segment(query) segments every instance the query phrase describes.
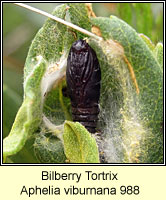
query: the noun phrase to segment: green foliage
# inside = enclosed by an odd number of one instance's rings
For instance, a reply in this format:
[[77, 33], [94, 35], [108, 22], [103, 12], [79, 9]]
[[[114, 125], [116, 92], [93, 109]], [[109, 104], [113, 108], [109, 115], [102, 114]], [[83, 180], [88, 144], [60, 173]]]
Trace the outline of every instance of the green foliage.
[[33, 71], [30, 75], [25, 81], [24, 94], [25, 95], [24, 100], [18, 112], [14, 123], [10, 132], [9, 136], [4, 139], [3, 144], [3, 153], [4, 157], [9, 156], [15, 154], [21, 150], [25, 144], [25, 143], [28, 138], [38, 127], [41, 121], [42, 112], [41, 107], [41, 93], [40, 88], [41, 80], [43, 76], [45, 71], [46, 65], [45, 61], [42, 58], [37, 65], [35, 67]]
[[65, 163], [66, 159], [66, 157], [64, 153], [64, 150], [62, 142], [56, 137], [52, 135], [41, 133], [42, 134], [37, 134], [36, 137], [34, 145], [34, 148], [35, 154], [37, 158], [40, 163]]
[[95, 139], [92, 137], [84, 126], [77, 122], [76, 123], [68, 121], [66, 121], [64, 127], [64, 132], [63, 136], [64, 142], [64, 147], [66, 156], [69, 158], [71, 163], [99, 163], [99, 159], [98, 150]]
[[[140, 158], [143, 163], [145, 158], [147, 162], [153, 162], [157, 159], [157, 155], [161, 155], [163, 150], [162, 151], [163, 139], [161, 133], [161, 124], [163, 120], [162, 116], [163, 108], [163, 101], [162, 97], [163, 91], [163, 83], [161, 66], [158, 62], [153, 53], [149, 48], [139, 36], [134, 29], [133, 29], [124, 22], [113, 16], [111, 16], [110, 19], [106, 18], [93, 18], [92, 23], [100, 28], [103, 38], [107, 39], [111, 39], [118, 42], [122, 45], [124, 49], [124, 53], [128, 60], [131, 64], [134, 71], [140, 92], [138, 96], [131, 90], [129, 85], [123, 83], [125, 75], [123, 72], [120, 74], [121, 82], [121, 86], [119, 86], [122, 91], [122, 98], [121, 98], [115, 102], [119, 108], [119, 112], [121, 112], [120, 119], [123, 120], [121, 125], [124, 133], [129, 134], [130, 130], [129, 121], [130, 121], [132, 128], [137, 120], [140, 125], [137, 130], [135, 126], [134, 132], [138, 135], [143, 135], [143, 137], [150, 137], [147, 145], [150, 150], [148, 153], [147, 157]], [[123, 71], [123, 65], [118, 63], [118, 65], [111, 60], [114, 68], [120, 67], [119, 70]], [[135, 110], [133, 114], [131, 111], [131, 105], [135, 106]], [[154, 147], [154, 140], [158, 141], [158, 147]], [[139, 151], [144, 150], [144, 141]], [[107, 60], [111, 59], [111, 55], [107, 54]], [[107, 48], [104, 45], [103, 50], [107, 52]], [[111, 77], [113, 80], [110, 79], [110, 84], [116, 78]], [[107, 109], [105, 99], [103, 104]], [[155, 157], [151, 155], [151, 153], [155, 154]], [[137, 152], [137, 154], [142, 154], [141, 152]], [[142, 132], [141, 132], [141, 127], [143, 128]], [[138, 113], [137, 117], [134, 116]], [[119, 105], [123, 103], [123, 106]], [[162, 159], [159, 161], [162, 162]]]
[[[163, 162], [163, 140], [161, 132], [161, 127], [163, 112], [163, 98], [162, 89], [163, 83], [162, 74], [163, 48], [162, 43], [157, 43], [156, 47], [146, 35], [151, 38], [152, 28], [152, 21], [151, 4], [147, 3], [144, 7], [142, 3], [135, 3], [119, 4], [119, 8], [121, 16], [124, 21], [114, 16], [108, 17], [89, 18], [85, 4], [81, 3], [70, 3], [60, 5], [54, 10], [53, 14], [63, 19], [70, 19], [71, 22], [85, 29], [90, 31], [93, 24], [99, 28], [104, 39], [100, 42], [93, 39], [50, 19], [48, 19], [36, 35], [30, 47], [27, 57], [24, 69], [24, 100], [17, 114], [9, 136], [4, 139], [4, 146], [3, 153], [5, 162], [33, 162], [48, 163], [63, 163], [67, 162], [78, 163], [99, 163], [99, 157], [98, 147], [100, 148], [100, 142], [107, 162], [134, 163], [159, 163]], [[72, 43], [75, 40], [86, 37], [89, 44], [93, 47], [97, 54], [100, 64], [102, 72], [102, 85], [100, 101], [99, 129], [102, 133], [97, 147], [95, 139], [91, 135], [79, 122], [64, 121], [71, 119], [70, 100], [62, 95], [62, 88], [65, 87], [65, 71], [67, 56]], [[15, 104], [15, 109], [12, 110], [13, 118], [20, 103], [20, 98], [8, 85], [4, 87], [5, 108], [10, 104]], [[4, 115], [5, 122], [4, 131], [7, 133], [10, 128], [12, 119], [6, 126], [7, 112]], [[130, 26], [131, 22], [137, 30], [137, 32]], [[142, 31], [145, 35], [136, 33]], [[133, 15], [136, 17], [133, 22]], [[149, 24], [145, 26], [148, 20]]]
[[[86, 7], [84, 3], [68, 3], [66, 4], [70, 7], [69, 11], [70, 17], [71, 22], [76, 25], [80, 26], [85, 29], [89, 31], [91, 30], [91, 26], [90, 19], [89, 20], [88, 15]], [[73, 31], [77, 33], [77, 37], [80, 38], [82, 38], [87, 37], [87, 36], [77, 31], [73, 30]]]
[[159, 67], [160, 65], [162, 72], [163, 70], [163, 44], [162, 43], [158, 43], [154, 49], [154, 53], [159, 64]]

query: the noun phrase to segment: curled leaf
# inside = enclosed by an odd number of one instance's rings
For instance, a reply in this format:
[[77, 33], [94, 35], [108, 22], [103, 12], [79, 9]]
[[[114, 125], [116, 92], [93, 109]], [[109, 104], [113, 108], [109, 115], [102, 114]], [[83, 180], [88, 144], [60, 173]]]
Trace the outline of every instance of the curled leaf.
[[40, 117], [42, 116], [41, 101], [37, 98], [40, 98], [41, 94], [40, 87], [41, 80], [46, 69], [46, 63], [45, 61], [41, 56], [38, 61], [38, 63], [34, 68], [32, 72], [27, 78], [25, 84], [25, 97], [23, 102], [18, 112], [10, 133], [9, 136], [4, 139], [3, 144], [3, 155], [6, 156], [12, 155], [16, 153], [22, 149], [25, 143], [28, 138], [38, 127], [41, 122], [42, 118]]
[[[145, 162], [154, 163], [163, 161], [163, 137], [161, 131], [161, 125], [163, 121], [163, 83], [161, 66], [151, 50], [133, 28], [131, 27], [123, 21], [112, 15], [110, 18], [106, 18], [100, 17], [91, 19], [93, 25], [97, 26], [100, 30], [105, 41], [98, 42], [91, 40], [89, 41], [96, 50], [101, 67], [102, 73], [102, 89], [100, 101], [101, 106], [100, 117], [101, 126], [103, 127], [105, 142], [104, 149], [108, 162]], [[137, 85], [139, 89], [139, 95], [137, 92]]]
[[[161, 42], [155, 47], [146, 36], [141, 36], [131, 27], [123, 21], [114, 16], [109, 18], [97, 17], [89, 19], [87, 9], [85, 4], [70, 3], [67, 5], [59, 5], [52, 14], [61, 18], [65, 18], [75, 24], [88, 30], [90, 30], [93, 25], [105, 40], [97, 41], [92, 38], [86, 38], [90, 46], [96, 51], [100, 64], [102, 72], [102, 84], [100, 100], [100, 108], [99, 123], [98, 127], [102, 134], [101, 138], [99, 138], [100, 150], [104, 152], [106, 162], [123, 163], [161, 163], [163, 160], [163, 137], [162, 133], [163, 113], [163, 75], [162, 62], [163, 48]], [[95, 139], [91, 135], [81, 124], [72, 122], [66, 121], [64, 127], [64, 136], [62, 128], [65, 119], [70, 119], [70, 100], [62, 96], [62, 91], [65, 86], [65, 76], [66, 62], [69, 49], [74, 40], [86, 37], [74, 30], [52, 20], [48, 19], [44, 25], [37, 34], [33, 41], [28, 54], [24, 70], [24, 101], [17, 115], [10, 134], [4, 141], [4, 156], [12, 155], [21, 150], [28, 138], [38, 129], [38, 136], [36, 133], [35, 151], [40, 162], [57, 162], [62, 163], [66, 158], [75, 163], [99, 163], [99, 154]], [[49, 136], [43, 135], [43, 128], [48, 130]], [[62, 140], [55, 140], [55, 135]], [[62, 153], [64, 145], [65, 157]]]
[[[14, 123], [10, 133], [8, 137], [4, 139], [3, 146], [4, 144], [3, 154], [5, 157], [16, 153], [22, 149], [26, 141], [42, 124], [43, 104], [44, 104], [46, 95], [53, 86], [54, 82], [59, 82], [64, 75], [65, 71], [68, 46], [72, 43], [73, 39], [70, 33], [66, 32], [67, 28], [65, 25], [56, 22], [50, 19], [48, 19], [44, 25], [39, 31], [33, 41], [28, 53], [24, 69], [24, 100], [18, 112]], [[59, 17], [63, 18], [65, 17], [67, 5], [61, 5], [56, 8], [53, 14]]]

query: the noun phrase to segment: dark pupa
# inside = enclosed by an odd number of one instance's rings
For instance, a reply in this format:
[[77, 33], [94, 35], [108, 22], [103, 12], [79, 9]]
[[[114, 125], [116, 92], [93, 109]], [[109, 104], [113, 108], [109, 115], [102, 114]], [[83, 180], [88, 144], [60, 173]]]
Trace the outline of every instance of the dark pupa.
[[66, 73], [67, 87], [68, 93], [71, 100], [72, 111], [73, 121], [77, 121], [86, 127], [89, 132], [94, 133], [96, 132], [96, 129], [99, 111], [100, 86], [101, 76], [101, 72], [99, 63], [95, 52], [84, 40], [80, 39], [73, 43], [71, 48], [69, 54], [67, 61], [67, 68]]

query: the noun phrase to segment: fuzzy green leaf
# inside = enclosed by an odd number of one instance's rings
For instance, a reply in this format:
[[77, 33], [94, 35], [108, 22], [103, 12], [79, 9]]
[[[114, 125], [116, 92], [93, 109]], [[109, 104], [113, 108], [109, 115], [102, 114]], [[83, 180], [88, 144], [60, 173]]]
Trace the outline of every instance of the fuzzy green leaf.
[[65, 153], [67, 157], [71, 163], [99, 163], [99, 157], [98, 150], [95, 139], [91, 136], [89, 132], [86, 130], [84, 126], [77, 122], [76, 123], [68, 121], [66, 121], [64, 127], [64, 132], [63, 136], [64, 142]]
[[162, 43], [158, 43], [154, 49], [154, 53], [158, 62], [160, 65], [162, 72], [163, 70], [163, 44]]
[[10, 133], [9, 136], [4, 139], [3, 144], [3, 153], [4, 157], [15, 154], [16, 153], [22, 149], [25, 144], [25, 143], [28, 138], [38, 127], [41, 121], [42, 112], [41, 109], [41, 102], [38, 98], [41, 96], [40, 87], [40, 83], [46, 68], [46, 64], [44, 60], [42, 58], [37, 65], [35, 67], [33, 72], [27, 79], [25, 85], [25, 97], [23, 102], [18, 112]]
[[[143, 40], [136, 31], [123, 21], [113, 16], [110, 18], [94, 18], [89, 21], [87, 10], [85, 4], [70, 3], [67, 5], [61, 5], [54, 10], [53, 14], [61, 18], [65, 18], [75, 24], [90, 31], [92, 25], [98, 26], [105, 41], [97, 41], [92, 38], [86, 39], [96, 52], [99, 60], [102, 72], [102, 82], [100, 102], [99, 129], [102, 133], [100, 138], [101, 148], [105, 154], [105, 160], [108, 162], [144, 162], [155, 163], [163, 161], [163, 140], [161, 131], [163, 98], [162, 93], [162, 72], [162, 49], [160, 44], [154, 47], [149, 42], [145, 36]], [[62, 89], [65, 84], [65, 70], [67, 57], [69, 49], [74, 40], [84, 38], [85, 35], [52, 20], [48, 19], [44, 25], [37, 34], [31, 45], [26, 62], [24, 70], [24, 101], [17, 115], [10, 134], [4, 141], [4, 156], [15, 154], [23, 147], [26, 141], [34, 132], [39, 131], [35, 134], [37, 147], [37, 152], [40, 162], [64, 162], [65, 158], [64, 154], [58, 157], [59, 152], [63, 152], [62, 144], [64, 144], [65, 155], [70, 162], [79, 163], [99, 163], [99, 155], [95, 140], [85, 128], [79, 123], [66, 121], [64, 127], [64, 142], [49, 140], [55, 135], [62, 140], [63, 129], [62, 126], [64, 120], [70, 118], [70, 104], [69, 99], [65, 99], [62, 94]], [[49, 139], [42, 136], [43, 130], [52, 136]]]
[[[62, 94], [62, 87], [65, 86], [64, 80], [66, 63], [68, 52], [76, 36], [65, 25], [58, 23], [51, 19], [48, 19], [44, 25], [39, 31], [33, 41], [29, 50], [24, 69], [24, 101], [17, 115], [10, 134], [4, 141], [4, 156], [13, 155], [22, 149], [26, 141], [36, 130], [40, 131], [39, 136], [35, 136], [36, 138], [34, 147], [37, 158], [41, 162], [53, 162], [64, 163], [64, 156], [56, 157], [62, 149], [59, 144], [61, 143], [60, 141], [56, 142], [50, 139], [46, 139], [40, 136], [44, 129], [48, 131], [53, 135], [56, 135], [61, 138], [62, 131], [55, 126], [62, 124], [65, 119], [70, 119], [70, 107], [69, 99], [65, 99]], [[87, 29], [90, 29], [90, 23], [87, 14], [86, 8], [84, 4], [75, 4], [74, 6], [70, 5], [70, 14], [71, 20], [76, 19], [74, 15], [75, 11], [81, 11], [79, 17], [77, 16], [77, 23]], [[65, 18], [68, 6], [66, 5], [59, 5], [52, 14], [61, 18]], [[47, 145], [42, 141], [47, 141]]]
[[[24, 70], [24, 100], [18, 112], [14, 123], [10, 133], [8, 137], [4, 139], [4, 151], [3, 153], [4, 157], [14, 154], [21, 150], [25, 144], [26, 140], [41, 126], [42, 118], [42, 113], [44, 97], [46, 95], [43, 91], [43, 87], [47, 87], [47, 82], [43, 83], [43, 80], [45, 76], [47, 69], [51, 70], [58, 73], [58, 63], [63, 56], [62, 61], [66, 59], [68, 50], [73, 40], [70, 33], [67, 32], [67, 27], [50, 19], [48, 19], [44, 25], [39, 31], [33, 41], [28, 54], [25, 65]], [[58, 6], [52, 14], [61, 18], [65, 17], [67, 5]], [[61, 69], [61, 74], [64, 74], [65, 69]], [[62, 78], [60, 77], [56, 79], [58, 80]]]
[[51, 135], [48, 136], [43, 133], [39, 133], [41, 134], [36, 135], [34, 146], [34, 148], [35, 154], [40, 163], [65, 163], [66, 159], [66, 157], [64, 153], [64, 150], [62, 142], [56, 137]]
[[[81, 27], [89, 31], [91, 30], [91, 25], [86, 6], [84, 3], [67, 3], [67, 4], [69, 7], [69, 13], [70, 19], [72, 23]], [[73, 30], [73, 31], [77, 33], [77, 38], [83, 38], [88, 36], [86, 35], [85, 35], [77, 31]]]
[[152, 52], [154, 50], [155, 46], [150, 39], [150, 37], [149, 39], [146, 35], [142, 34], [139, 34], [139, 35], [144, 41], [150, 49]]
[[[163, 121], [163, 83], [161, 66], [153, 53], [146, 44], [139, 36], [136, 31], [123, 21], [112, 15], [110, 19], [100, 17], [96, 18], [92, 18], [93, 25], [99, 27], [103, 37], [106, 41], [111, 40], [115, 42], [101, 42], [97, 51], [97, 46], [92, 41], [91, 43], [96, 49], [102, 68], [102, 95], [100, 99], [101, 105], [101, 114], [100, 118], [107, 123], [105, 128], [109, 128], [110, 142], [114, 142], [114, 147], [119, 155], [123, 152], [125, 156], [114, 158], [121, 162], [147, 162], [154, 163], [163, 161], [163, 139], [161, 129], [161, 125]], [[136, 92], [136, 86], [128, 69], [129, 67], [129, 63], [135, 75], [135, 81], [136, 79], [140, 91], [139, 96]], [[128, 63], [124, 62], [124, 58], [127, 58]]]

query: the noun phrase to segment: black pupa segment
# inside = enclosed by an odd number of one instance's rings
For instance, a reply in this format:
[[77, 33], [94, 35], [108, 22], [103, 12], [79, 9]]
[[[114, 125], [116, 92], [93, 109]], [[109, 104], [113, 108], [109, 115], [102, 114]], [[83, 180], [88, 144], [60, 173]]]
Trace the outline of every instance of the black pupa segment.
[[85, 40], [80, 39], [73, 43], [72, 47], [71, 47], [67, 61], [66, 79], [67, 81], [67, 89], [71, 100], [72, 110], [73, 121], [77, 121], [84, 125], [88, 130], [88, 131], [92, 133], [96, 132], [96, 127], [98, 118], [99, 110], [100, 86], [101, 76], [101, 72], [99, 63], [95, 52], [88, 44]]

